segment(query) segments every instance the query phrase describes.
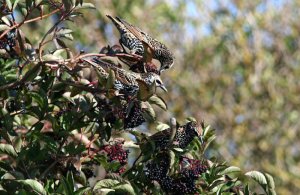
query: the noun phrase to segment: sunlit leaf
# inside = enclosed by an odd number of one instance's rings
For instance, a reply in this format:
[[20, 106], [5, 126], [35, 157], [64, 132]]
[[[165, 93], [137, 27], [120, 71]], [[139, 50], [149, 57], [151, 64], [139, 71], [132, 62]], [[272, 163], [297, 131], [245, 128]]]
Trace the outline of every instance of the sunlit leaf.
[[45, 194], [45, 195], [47, 194], [42, 184], [35, 180], [31, 179], [28, 179], [24, 180], [18, 180], [18, 182], [23, 184], [29, 187], [34, 191], [37, 193], [41, 194]]
[[267, 181], [266, 178], [264, 174], [258, 171], [251, 171], [244, 174], [247, 176], [248, 176], [254, 180], [265, 188], [265, 185], [267, 185]]
[[238, 167], [234, 166], [231, 166], [229, 167], [219, 173], [223, 175], [232, 173], [236, 172], [240, 172], [242, 170]]
[[154, 95], [150, 97], [148, 101], [149, 101], [150, 104], [154, 104], [158, 106], [164, 110], [167, 110], [168, 109], [167, 106], [166, 102], [160, 97], [156, 95]]
[[13, 157], [17, 157], [17, 154], [13, 146], [8, 144], [0, 144], [0, 153], [3, 153]]
[[76, 7], [75, 10], [78, 9], [96, 9], [94, 4], [90, 3], [82, 3]]

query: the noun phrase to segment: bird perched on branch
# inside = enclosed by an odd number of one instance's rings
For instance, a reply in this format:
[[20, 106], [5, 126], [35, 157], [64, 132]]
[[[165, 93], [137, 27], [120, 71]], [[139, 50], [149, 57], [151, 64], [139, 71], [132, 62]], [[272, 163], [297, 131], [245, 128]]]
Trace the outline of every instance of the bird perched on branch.
[[168, 91], [167, 90], [162, 81], [159, 75], [156, 74], [151, 72], [145, 73], [139, 73], [129, 72], [116, 66], [113, 64], [104, 61], [98, 58], [94, 58], [92, 59], [83, 59], [83, 60], [97, 69], [100, 76], [104, 78], [108, 78], [109, 76], [109, 72], [112, 71], [114, 72], [115, 80], [114, 84], [114, 88], [122, 93], [132, 96], [136, 95], [138, 91], [145, 90], [150, 93], [146, 96], [148, 97], [152, 96], [154, 92], [153, 89], [154, 87], [154, 90], [158, 87], [164, 90], [164, 91]]
[[106, 17], [110, 18], [121, 34], [120, 43], [126, 53], [133, 54], [137, 54], [143, 56], [144, 59], [144, 63], [139, 63], [135, 65], [130, 65], [132, 70], [140, 72], [154, 72], [159, 74], [163, 71], [173, 66], [174, 60], [174, 56], [170, 50], [162, 43], [152, 37], [138, 28], [121, 19], [118, 17], [115, 18], [109, 15]]

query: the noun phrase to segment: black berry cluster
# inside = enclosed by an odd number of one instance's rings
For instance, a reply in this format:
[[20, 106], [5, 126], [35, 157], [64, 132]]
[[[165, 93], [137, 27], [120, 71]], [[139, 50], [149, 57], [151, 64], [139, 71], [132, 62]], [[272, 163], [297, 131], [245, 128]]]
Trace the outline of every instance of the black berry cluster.
[[[142, 110], [141, 106], [138, 101], [135, 101], [133, 106], [130, 110], [128, 115], [125, 114], [124, 123], [124, 127], [125, 129], [137, 127], [138, 126], [145, 122], [144, 116], [142, 114]], [[126, 112], [127, 110], [127, 108], [123, 110]]]
[[180, 162], [181, 168], [180, 173], [187, 176], [187, 177], [195, 179], [199, 178], [200, 175], [205, 172], [208, 168], [209, 167], [200, 160], [187, 158], [186, 157], [182, 157], [181, 159], [180, 157]]
[[180, 169], [175, 173], [171, 175], [168, 174], [168, 171], [170, 163], [170, 157], [166, 154], [162, 153], [162, 154], [153, 160], [152, 160], [146, 165], [145, 174], [149, 180], [154, 180], [158, 182], [164, 191], [173, 194], [191, 194], [196, 193], [197, 189], [196, 182], [202, 173], [203, 173], [209, 168], [202, 161], [194, 159], [190, 159], [185, 157], [180, 157]]
[[162, 153], [160, 154], [158, 154], [158, 156], [156, 159], [152, 160], [148, 163], [146, 165], [145, 173], [147, 177], [151, 180], [156, 180], [159, 182], [164, 180], [168, 172], [169, 167], [170, 163], [170, 159], [168, 155], [169, 154]]
[[[13, 58], [17, 56], [17, 54], [15, 50], [15, 46], [17, 45], [17, 33], [16, 29], [12, 29], [3, 36], [0, 40], [0, 49], [1, 51], [0, 56], [3, 58]], [[1, 20], [0, 20], [0, 24], [6, 24]], [[3, 32], [5, 31], [0, 31], [0, 36]]]

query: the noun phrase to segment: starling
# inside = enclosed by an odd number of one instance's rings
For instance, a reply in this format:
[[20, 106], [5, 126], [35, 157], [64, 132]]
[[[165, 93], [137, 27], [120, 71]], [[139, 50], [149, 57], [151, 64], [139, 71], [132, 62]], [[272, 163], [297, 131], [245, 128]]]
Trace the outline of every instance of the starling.
[[117, 28], [121, 35], [121, 37], [119, 41], [125, 52], [131, 54], [135, 54], [143, 56], [145, 63], [143, 64], [139, 64], [140, 66], [144, 65], [143, 69], [149, 72], [159, 73], [173, 66], [174, 60], [174, 56], [170, 50], [162, 43], [152, 37], [138, 28], [121, 19], [118, 17], [115, 18], [109, 15], [106, 16], [111, 19], [114, 24]]
[[[199, 137], [200, 140], [200, 128], [197, 122], [191, 121], [184, 125], [177, 127], [175, 135], [172, 143], [182, 149], [186, 148], [190, 142], [195, 138], [193, 137]], [[169, 146], [171, 134], [171, 130], [169, 127], [168, 129], [158, 132], [149, 137], [150, 141], [154, 142], [156, 150], [157, 149], [165, 149]]]
[[159, 87], [165, 91], [167, 91], [159, 75], [156, 74], [151, 72], [145, 73], [137, 73], [129, 72], [114, 65], [101, 60], [96, 58], [95, 58], [91, 60], [83, 59], [97, 69], [101, 76], [105, 78], [108, 78], [109, 73], [108, 75], [109, 70], [113, 70], [116, 76], [116, 80], [114, 85], [115, 89], [121, 92], [122, 93], [127, 94], [132, 96], [137, 94], [140, 85], [139, 82], [141, 82], [150, 87], [154, 84], [156, 86], [154, 87]]

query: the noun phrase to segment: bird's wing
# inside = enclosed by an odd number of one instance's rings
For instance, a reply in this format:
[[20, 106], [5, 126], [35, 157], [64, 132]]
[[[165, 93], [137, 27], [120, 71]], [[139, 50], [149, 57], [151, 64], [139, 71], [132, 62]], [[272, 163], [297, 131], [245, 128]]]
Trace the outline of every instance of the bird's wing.
[[147, 62], [151, 62], [155, 51], [153, 47], [152, 47], [150, 42], [148, 42], [148, 41], [143, 34], [146, 34], [138, 28], [122, 19], [118, 17], [116, 17], [118, 21], [124, 25], [128, 30], [130, 32], [139, 40], [141, 41], [144, 47], [145, 53], [146, 53], [145, 60]]

